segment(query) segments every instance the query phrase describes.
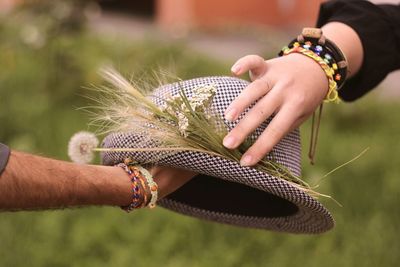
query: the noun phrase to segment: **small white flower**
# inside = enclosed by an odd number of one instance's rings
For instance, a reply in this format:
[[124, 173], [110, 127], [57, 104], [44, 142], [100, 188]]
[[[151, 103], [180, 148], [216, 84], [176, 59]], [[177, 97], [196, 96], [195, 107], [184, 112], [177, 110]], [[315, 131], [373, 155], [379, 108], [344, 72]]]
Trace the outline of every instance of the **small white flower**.
[[[180, 134], [184, 137], [186, 137], [189, 135], [188, 130], [190, 126], [191, 122], [191, 113], [190, 109], [196, 112], [201, 112], [205, 114], [206, 119], [212, 119], [208, 111], [209, 106], [216, 92], [216, 87], [213, 85], [202, 85], [193, 89], [192, 96], [187, 98], [187, 102], [185, 102], [181, 95], [177, 95], [167, 98], [160, 108], [163, 112], [167, 112], [170, 114], [174, 114], [178, 120], [178, 125]], [[190, 108], [187, 106], [190, 105]], [[189, 113], [189, 117], [187, 116]]]
[[82, 131], [73, 135], [69, 142], [68, 147], [68, 154], [70, 158], [73, 162], [84, 164], [90, 163], [94, 157], [93, 149], [97, 147], [100, 142], [94, 134], [89, 132]]
[[182, 136], [187, 137], [188, 135], [187, 130], [189, 126], [189, 122], [187, 117], [182, 113], [178, 113], [178, 124], [179, 130]]
[[200, 86], [194, 89], [192, 97], [189, 98], [189, 102], [193, 110], [197, 110], [197, 108], [200, 108], [200, 111], [204, 111], [210, 104], [216, 92], [216, 88], [214, 86], [210, 85], [203, 85], [205, 86]]
[[213, 85], [205, 85], [197, 87], [193, 91], [193, 95], [196, 96], [200, 96], [200, 97], [205, 99], [209, 99], [215, 95], [216, 91], [216, 87]]

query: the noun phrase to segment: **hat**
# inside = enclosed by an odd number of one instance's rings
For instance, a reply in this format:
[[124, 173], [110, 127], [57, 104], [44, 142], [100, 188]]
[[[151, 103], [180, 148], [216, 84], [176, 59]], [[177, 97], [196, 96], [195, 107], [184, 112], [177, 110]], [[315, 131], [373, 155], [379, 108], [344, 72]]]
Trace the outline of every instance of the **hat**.
[[[183, 214], [207, 220], [238, 226], [264, 229], [282, 232], [315, 234], [324, 232], [334, 227], [334, 221], [328, 210], [318, 201], [298, 186], [279, 177], [275, 177], [252, 167], [243, 167], [238, 162], [206, 153], [194, 151], [181, 151], [174, 153], [169, 153], [152, 149], [151, 151], [107, 151], [102, 153], [102, 162], [106, 165], [114, 165], [129, 157], [140, 163], [151, 162], [158, 165], [174, 167], [189, 170], [199, 174], [180, 188], [158, 202], [160, 206]], [[165, 105], [165, 97], [179, 95], [182, 90], [186, 95], [191, 96], [195, 88], [208, 85], [217, 88], [211, 103], [212, 110], [223, 117], [224, 112], [228, 106], [241, 92], [249, 83], [241, 79], [230, 77], [204, 77], [170, 84], [159, 87], [151, 94], [150, 99], [159, 106]], [[301, 151], [299, 131], [297, 128], [281, 140], [266, 157], [280, 164], [297, 176], [301, 176]], [[104, 140], [102, 144], [103, 148], [156, 148], [159, 144], [142, 133], [124, 132], [110, 133]], [[257, 128], [249, 138], [252, 143], [257, 139], [269, 123], [270, 118]], [[245, 114], [248, 109], [234, 122], [225, 121], [226, 126], [230, 131]]]

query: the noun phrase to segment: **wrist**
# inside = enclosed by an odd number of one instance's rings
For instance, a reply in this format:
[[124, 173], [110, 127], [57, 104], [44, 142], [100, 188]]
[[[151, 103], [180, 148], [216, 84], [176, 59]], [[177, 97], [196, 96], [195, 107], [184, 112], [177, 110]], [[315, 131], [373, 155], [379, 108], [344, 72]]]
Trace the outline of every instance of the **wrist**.
[[316, 62], [325, 73], [328, 80], [328, 92], [323, 102], [332, 102], [339, 103], [340, 101], [338, 92], [343, 86], [348, 75], [348, 63], [345, 55], [341, 49], [332, 41], [324, 35], [322, 29], [314, 28], [303, 28], [302, 33], [299, 35], [280, 51], [279, 56], [286, 56], [294, 53], [298, 53], [308, 57]]
[[129, 204], [131, 198], [129, 177], [124, 172], [121, 168], [107, 166], [87, 165], [71, 163], [67, 163], [65, 167], [65, 171], [68, 171], [68, 177], [61, 177], [57, 178], [64, 185], [60, 187], [60, 192], [57, 201], [61, 204], [56, 204], [56, 206], [72, 207], [77, 206], [85, 206], [90, 205], [101, 206], [105, 205], [110, 206], [120, 206]]
[[[89, 167], [93, 169], [92, 173], [97, 173], [98, 179], [88, 181], [88, 188], [81, 187], [80, 193], [83, 198], [87, 198], [86, 200], [78, 199], [77, 204], [82, 204], [83, 201], [90, 205], [99, 205], [122, 206], [129, 205], [131, 201], [131, 182], [125, 171], [121, 167], [99, 166], [95, 166], [93, 165]], [[92, 194], [88, 194], [91, 190]]]
[[358, 72], [361, 67], [363, 60], [363, 48], [361, 40], [355, 30], [349, 26], [343, 23], [337, 22], [330, 22], [321, 28], [323, 31], [325, 36], [334, 42], [343, 52], [346, 56], [348, 64], [348, 77], [352, 77]]

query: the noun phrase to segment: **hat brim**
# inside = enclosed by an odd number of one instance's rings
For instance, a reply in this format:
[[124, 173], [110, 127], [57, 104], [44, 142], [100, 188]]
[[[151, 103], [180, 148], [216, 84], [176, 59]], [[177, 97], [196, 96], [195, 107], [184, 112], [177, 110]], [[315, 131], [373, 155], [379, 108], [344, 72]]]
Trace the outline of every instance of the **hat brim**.
[[[282, 232], [316, 234], [325, 232], [334, 226], [334, 221], [328, 210], [318, 201], [294, 185], [280, 178], [274, 177], [250, 167], [243, 167], [236, 162], [204, 153], [183, 151], [169, 155], [161, 155], [164, 153], [138, 151], [140, 152], [109, 152], [103, 153], [103, 164], [108, 165], [113, 165], [123, 161], [127, 157], [133, 158], [140, 163], [152, 162], [162, 166], [166, 166], [189, 170], [199, 174], [179, 189], [165, 198], [159, 201], [159, 205], [177, 212], [199, 218], [238, 226], [265, 229]], [[130, 140], [130, 143], [145, 144], [142, 136], [123, 133], [116, 133], [107, 137], [104, 142], [106, 148], [127, 147], [118, 140]], [[144, 147], [152, 147], [147, 143]]]

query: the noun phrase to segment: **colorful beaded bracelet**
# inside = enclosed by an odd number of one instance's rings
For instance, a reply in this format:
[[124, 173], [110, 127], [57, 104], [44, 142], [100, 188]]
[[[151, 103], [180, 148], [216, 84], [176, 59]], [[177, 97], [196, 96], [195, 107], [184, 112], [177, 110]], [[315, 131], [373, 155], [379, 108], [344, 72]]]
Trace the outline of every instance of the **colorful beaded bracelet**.
[[[149, 200], [150, 194], [147, 189], [145, 182], [145, 178], [144, 180], [142, 176], [140, 176], [141, 178], [139, 180], [144, 191], [143, 197], [143, 201], [141, 206], [138, 208], [143, 208], [147, 206], [149, 204]], [[139, 170], [136, 169], [135, 172], [140, 174]]]
[[326, 38], [323, 34], [322, 30], [317, 28], [304, 28], [301, 35], [298, 36], [296, 40], [301, 43], [310, 42], [312, 43], [315, 42], [316, 47], [320, 47], [321, 51], [324, 50], [328, 53], [330, 53], [331, 57], [336, 61], [337, 69], [337, 77], [336, 81], [338, 82], [338, 91], [342, 87], [346, 79], [347, 75], [347, 60], [344, 54], [338, 46], [333, 42]]
[[151, 174], [144, 168], [138, 165], [139, 166], [137, 166], [139, 170], [144, 176], [147, 182], [148, 188], [150, 189], [151, 197], [150, 201], [147, 206], [150, 208], [155, 208], [158, 197], [158, 187], [157, 183], [154, 180]]
[[316, 55], [320, 56], [323, 60], [326, 63], [334, 70], [334, 74], [333, 75], [336, 82], [340, 82], [342, 79], [342, 77], [339, 71], [339, 68], [336, 62], [336, 61], [328, 51], [321, 46], [319, 45], [313, 45], [310, 41], [306, 41], [303, 45], [298, 42], [294, 42], [290, 47], [286, 46], [282, 49], [279, 55], [283, 55], [283, 51], [287, 49], [290, 49], [296, 47], [301, 47], [305, 49], [313, 51]]
[[[148, 195], [147, 199], [150, 199], [150, 201], [145, 200], [144, 205], [144, 206], [148, 206], [150, 208], [155, 208], [158, 197], [158, 186], [156, 182], [154, 180], [152, 176], [146, 169], [132, 161], [131, 159], [126, 159], [125, 162], [129, 169], [135, 173], [137, 173], [141, 181], [146, 180], [147, 186], [149, 190], [149, 194], [146, 193], [145, 195]], [[146, 188], [146, 186], [143, 187]]]
[[141, 188], [139, 184], [140, 183], [140, 179], [136, 172], [132, 171], [127, 164], [123, 163], [119, 163], [117, 166], [122, 168], [128, 175], [130, 179], [131, 183], [132, 201], [129, 205], [125, 206], [121, 206], [122, 209], [128, 213], [142, 206], [143, 200], [143, 195], [146, 195], [141, 192]]
[[328, 79], [328, 92], [324, 100], [324, 102], [334, 102], [338, 103], [340, 100], [338, 96], [337, 85], [336, 81], [335, 81], [333, 76], [334, 74], [334, 69], [329, 66], [324, 59], [312, 51], [305, 48], [303, 48], [299, 46], [296, 46], [291, 49], [287, 48], [287, 47], [282, 50], [282, 55], [288, 55], [294, 53], [299, 53], [304, 55], [312, 59], [319, 64], [319, 65], [323, 70], [325, 72], [326, 76]]
[[[337, 90], [340, 90], [343, 86], [345, 82], [347, 75], [347, 60], [343, 52], [331, 41], [324, 36], [321, 29], [313, 28], [304, 28], [302, 32], [298, 37], [288, 44], [288, 49], [295, 47], [301, 47], [312, 51], [323, 59], [334, 71], [333, 77], [337, 83]], [[282, 55], [282, 52], [278, 55]]]

